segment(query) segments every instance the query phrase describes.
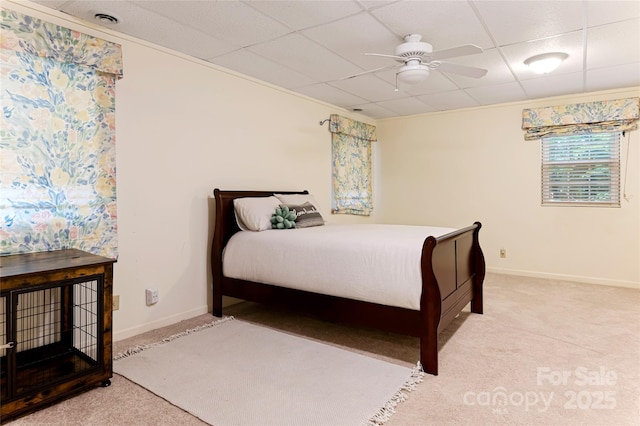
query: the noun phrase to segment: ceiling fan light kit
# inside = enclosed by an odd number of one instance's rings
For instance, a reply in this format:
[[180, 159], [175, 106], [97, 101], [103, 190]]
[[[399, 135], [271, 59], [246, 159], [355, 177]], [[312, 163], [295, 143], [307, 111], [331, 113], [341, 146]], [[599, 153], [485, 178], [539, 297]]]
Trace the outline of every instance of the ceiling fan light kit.
[[400, 68], [397, 72], [397, 77], [403, 82], [409, 84], [415, 84], [420, 83], [424, 81], [428, 78], [429, 74], [429, 66], [422, 64], [418, 61], [414, 61], [413, 64], [410, 60], [410, 62]]
[[560, 52], [553, 52], [533, 56], [525, 60], [524, 63], [534, 72], [540, 74], [546, 74], [551, 72], [558, 68], [558, 67], [568, 56], [568, 54]]

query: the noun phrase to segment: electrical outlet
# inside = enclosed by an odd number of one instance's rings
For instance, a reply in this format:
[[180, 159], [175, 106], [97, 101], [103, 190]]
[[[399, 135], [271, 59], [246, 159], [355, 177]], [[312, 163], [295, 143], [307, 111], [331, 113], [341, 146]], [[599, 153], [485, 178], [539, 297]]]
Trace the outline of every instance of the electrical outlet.
[[156, 304], [159, 300], [159, 293], [158, 289], [153, 288], [150, 288], [146, 289], [146, 302], [147, 306], [150, 306]]
[[501, 258], [505, 258], [507, 257], [506, 250], [507, 249], [501, 248], [499, 253], [500, 257]]
[[118, 295], [113, 295], [113, 297], [112, 302], [113, 300], [112, 306], [112, 310], [115, 311], [119, 310], [120, 300], [120, 296]]

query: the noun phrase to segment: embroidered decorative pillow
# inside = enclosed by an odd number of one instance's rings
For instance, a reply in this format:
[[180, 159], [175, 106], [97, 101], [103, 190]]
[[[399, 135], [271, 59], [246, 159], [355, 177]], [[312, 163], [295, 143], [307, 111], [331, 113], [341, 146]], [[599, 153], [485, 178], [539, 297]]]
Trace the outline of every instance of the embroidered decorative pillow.
[[300, 205], [287, 205], [288, 208], [295, 213], [296, 217], [295, 222], [295, 228], [301, 228], [324, 225], [324, 220], [319, 212], [315, 206], [309, 202], [307, 202]]
[[308, 202], [312, 204], [318, 211], [320, 208], [320, 206], [313, 196], [310, 194], [274, 194], [280, 201], [284, 205], [301, 205]]

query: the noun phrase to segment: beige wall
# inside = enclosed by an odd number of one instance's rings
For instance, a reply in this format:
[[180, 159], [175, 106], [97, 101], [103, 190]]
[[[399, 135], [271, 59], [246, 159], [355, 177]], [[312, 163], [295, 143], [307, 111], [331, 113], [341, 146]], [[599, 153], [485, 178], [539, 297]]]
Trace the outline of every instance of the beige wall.
[[[380, 192], [384, 195], [383, 211], [378, 213], [382, 222], [402, 222], [450, 226], [463, 226], [477, 220], [482, 222], [481, 241], [489, 270], [517, 274], [561, 278], [593, 283], [627, 286], [640, 288], [640, 156], [638, 131], [628, 133], [622, 144], [622, 163], [623, 179], [626, 171], [626, 192], [629, 199], [623, 200], [621, 208], [540, 207], [540, 160], [539, 141], [524, 141], [521, 127], [521, 113], [523, 108], [640, 96], [640, 89], [633, 89], [541, 100], [378, 121], [379, 151], [381, 166]], [[506, 249], [507, 258], [499, 258], [500, 247]], [[628, 169], [624, 166], [628, 154]]]
[[[3, 2], [4, 7], [119, 43], [123, 46], [124, 78], [117, 83], [117, 132], [116, 136], [119, 258], [114, 271], [114, 293], [120, 295], [120, 310], [114, 313], [114, 336], [116, 340], [206, 312], [211, 298], [208, 252], [212, 234], [212, 193], [215, 186], [224, 189], [309, 190], [323, 206], [323, 215], [332, 222], [361, 222], [375, 219], [330, 214], [331, 164], [328, 125], [320, 126], [318, 122], [335, 112], [374, 124], [373, 120], [216, 68], [205, 63], [113, 32], [107, 33], [95, 26], [87, 27], [74, 19], [34, 4]], [[148, 286], [159, 289], [159, 303], [148, 308], [145, 303], [145, 290]]]
[[[210, 299], [208, 248], [211, 238], [212, 203], [209, 199], [214, 188], [282, 190], [308, 189], [323, 206], [323, 216], [334, 222], [345, 218], [330, 216], [330, 135], [325, 124], [322, 128], [318, 123], [336, 109], [221, 72], [206, 66], [133, 43], [125, 43], [125, 77], [118, 85], [117, 108], [118, 213], [120, 256], [115, 274], [116, 291], [122, 295], [121, 310], [116, 316], [117, 333], [126, 334], [127, 330], [145, 324], [205, 312]], [[158, 287], [161, 302], [151, 308], [144, 305], [144, 287]]]

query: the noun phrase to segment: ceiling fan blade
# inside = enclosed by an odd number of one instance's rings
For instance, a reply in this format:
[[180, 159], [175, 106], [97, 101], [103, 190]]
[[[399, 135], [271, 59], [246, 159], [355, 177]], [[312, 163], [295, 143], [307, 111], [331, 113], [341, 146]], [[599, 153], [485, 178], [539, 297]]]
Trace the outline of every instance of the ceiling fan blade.
[[445, 62], [440, 62], [436, 67], [437, 71], [452, 73], [474, 78], [480, 78], [487, 74], [487, 70], [485, 69], [456, 64]]
[[387, 66], [374, 69], [366, 71], [352, 75], [338, 79], [341, 80], [345, 80], [350, 79], [363, 75], [374, 73], [380, 71], [391, 69], [397, 67], [397, 65], [389, 65], [391, 66]]
[[483, 53], [483, 49], [475, 45], [464, 45], [456, 47], [437, 51], [433, 52], [429, 55], [432, 59], [436, 59], [438, 60], [451, 58], [456, 57]]
[[392, 58], [403, 62], [407, 59], [400, 56], [386, 54], [372, 53], [364, 53], [364, 55], [369, 56], [375, 56]]

